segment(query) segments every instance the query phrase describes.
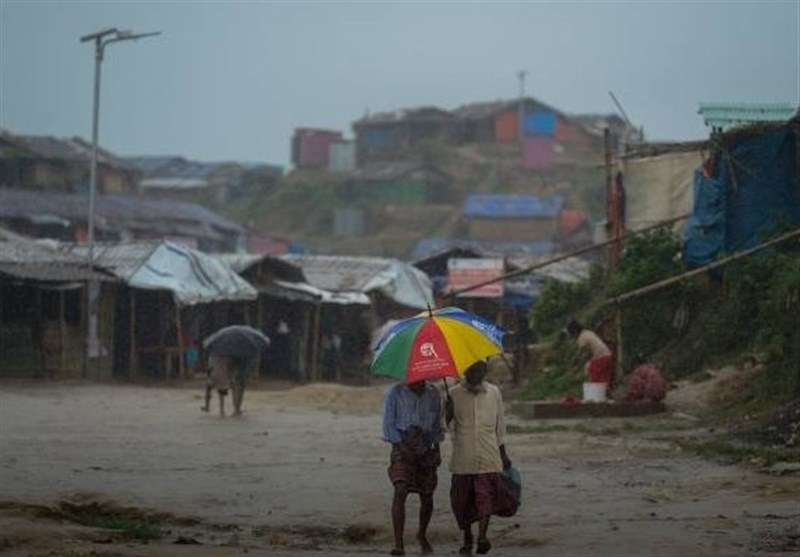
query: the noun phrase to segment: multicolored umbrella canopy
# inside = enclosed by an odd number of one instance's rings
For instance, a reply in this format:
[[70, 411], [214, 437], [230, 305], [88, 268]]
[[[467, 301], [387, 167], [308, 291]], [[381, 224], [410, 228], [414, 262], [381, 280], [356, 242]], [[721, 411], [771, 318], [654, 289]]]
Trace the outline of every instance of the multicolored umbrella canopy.
[[456, 307], [447, 307], [432, 311], [428, 310], [413, 317], [401, 321], [384, 334], [376, 345], [371, 366], [372, 373], [389, 376], [407, 383], [450, 376], [458, 377], [475, 362], [503, 352], [501, 339], [505, 333], [503, 329], [479, 316]]

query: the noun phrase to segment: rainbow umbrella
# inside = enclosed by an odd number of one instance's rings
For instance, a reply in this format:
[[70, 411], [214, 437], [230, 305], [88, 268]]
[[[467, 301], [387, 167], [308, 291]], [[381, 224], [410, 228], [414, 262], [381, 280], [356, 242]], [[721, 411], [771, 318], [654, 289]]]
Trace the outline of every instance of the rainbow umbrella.
[[503, 352], [501, 339], [505, 333], [503, 329], [479, 316], [456, 307], [447, 307], [433, 311], [429, 310], [399, 322], [383, 335], [376, 345], [371, 366], [372, 373], [386, 375], [407, 383], [450, 376], [458, 377], [475, 362]]

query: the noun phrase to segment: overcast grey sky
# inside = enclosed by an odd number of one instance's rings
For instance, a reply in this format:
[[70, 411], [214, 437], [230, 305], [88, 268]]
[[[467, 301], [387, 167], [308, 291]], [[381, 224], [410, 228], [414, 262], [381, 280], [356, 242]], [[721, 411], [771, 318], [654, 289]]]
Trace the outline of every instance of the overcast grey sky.
[[696, 140], [708, 135], [696, 110], [700, 101], [771, 102], [800, 103], [800, 0], [737, 2], [236, 2], [160, 1], [54, 2], [0, 0], [0, 124], [14, 133], [91, 138], [93, 48], [78, 37], [107, 27], [164, 32], [160, 37], [109, 45], [103, 67], [99, 143], [119, 155], [179, 155], [206, 161], [234, 160], [289, 165], [291, 135], [296, 126], [338, 129], [352, 137], [351, 123], [365, 113], [428, 105], [451, 109], [466, 103], [516, 98], [519, 88], [517, 70], [527, 70], [526, 93], [568, 113], [615, 112], [608, 92], [613, 90], [630, 118], [654, 140]]

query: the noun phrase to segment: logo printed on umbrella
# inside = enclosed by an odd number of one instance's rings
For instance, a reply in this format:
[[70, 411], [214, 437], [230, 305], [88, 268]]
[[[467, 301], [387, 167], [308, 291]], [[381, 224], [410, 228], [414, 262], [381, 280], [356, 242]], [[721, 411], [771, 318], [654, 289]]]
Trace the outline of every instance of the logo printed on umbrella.
[[427, 342], [429, 343], [424, 343], [420, 345], [420, 352], [422, 356], [427, 357], [433, 357], [437, 358], [439, 357], [434, 347], [433, 343]]
[[469, 323], [478, 330], [483, 332], [494, 339], [494, 338], [498, 337], [501, 330], [500, 328], [492, 324], [484, 323], [477, 320], [473, 320]]

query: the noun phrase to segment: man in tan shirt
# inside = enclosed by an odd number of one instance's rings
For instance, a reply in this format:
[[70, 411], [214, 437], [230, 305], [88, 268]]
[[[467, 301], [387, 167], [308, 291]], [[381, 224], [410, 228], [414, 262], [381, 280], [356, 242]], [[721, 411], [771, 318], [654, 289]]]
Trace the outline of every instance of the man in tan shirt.
[[487, 366], [485, 361], [480, 361], [469, 368], [461, 382], [450, 391], [446, 405], [446, 416], [448, 425], [452, 424], [452, 437], [453, 448], [450, 466], [453, 475], [450, 494], [452, 508], [459, 527], [463, 532], [463, 545], [459, 550], [459, 554], [471, 554], [473, 543], [471, 524], [477, 521], [479, 525], [477, 544], [477, 553], [485, 555], [492, 547], [486, 536], [491, 515], [510, 516], [516, 508], [513, 496], [507, 489], [501, 478], [502, 470], [511, 467], [511, 462], [506, 453], [505, 446], [506, 431], [502, 396], [499, 388], [485, 381]]

